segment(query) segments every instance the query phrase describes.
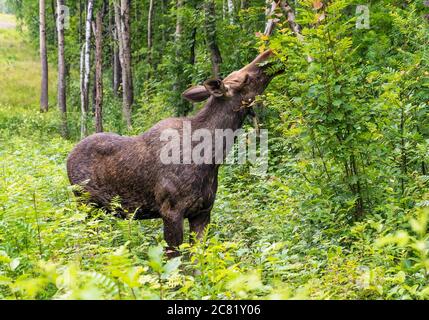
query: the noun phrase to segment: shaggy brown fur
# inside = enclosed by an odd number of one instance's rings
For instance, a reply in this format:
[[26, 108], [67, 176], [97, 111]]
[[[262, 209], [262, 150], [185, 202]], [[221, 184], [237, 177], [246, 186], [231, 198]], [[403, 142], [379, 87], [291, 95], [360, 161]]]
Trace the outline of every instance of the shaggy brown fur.
[[[183, 93], [184, 97], [192, 101], [208, 100], [203, 109], [194, 116], [186, 118], [169, 118], [161, 121], [143, 134], [135, 137], [126, 137], [111, 133], [96, 133], [82, 140], [71, 152], [67, 161], [68, 176], [71, 184], [80, 185], [91, 195], [89, 201], [109, 210], [111, 201], [115, 196], [119, 196], [123, 210], [122, 215], [135, 214], [135, 219], [162, 218], [164, 225], [164, 237], [170, 247], [167, 253], [170, 257], [176, 255], [175, 249], [183, 242], [183, 222], [185, 218], [189, 219], [190, 230], [200, 237], [209, 221], [217, 189], [218, 164], [163, 164], [160, 160], [160, 151], [166, 143], [160, 140], [160, 134], [165, 129], [177, 129], [182, 137], [183, 120], [191, 121], [192, 131], [202, 128], [209, 129], [212, 133], [216, 129], [230, 129], [235, 130], [241, 127], [249, 109], [241, 107], [243, 102], [253, 101], [256, 95], [262, 93], [272, 77], [265, 74], [259, 63], [264, 62], [272, 54], [269, 50], [258, 56], [254, 61], [242, 69], [231, 74], [223, 80], [209, 80], [204, 85], [191, 88]], [[192, 142], [193, 146], [199, 142]]]

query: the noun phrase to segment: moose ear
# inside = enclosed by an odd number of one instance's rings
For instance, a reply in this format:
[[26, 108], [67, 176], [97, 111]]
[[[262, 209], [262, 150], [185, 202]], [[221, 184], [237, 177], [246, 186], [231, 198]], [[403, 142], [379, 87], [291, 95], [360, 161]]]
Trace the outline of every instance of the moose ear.
[[205, 81], [204, 84], [205, 87], [210, 94], [216, 97], [224, 96], [226, 94], [227, 90], [225, 87], [225, 86], [221, 79], [212, 79]]
[[182, 97], [183, 97], [189, 101], [194, 103], [195, 102], [200, 102], [206, 100], [210, 95], [205, 86], [201, 85], [197, 85], [199, 86], [195, 86], [188, 89], [182, 93]]

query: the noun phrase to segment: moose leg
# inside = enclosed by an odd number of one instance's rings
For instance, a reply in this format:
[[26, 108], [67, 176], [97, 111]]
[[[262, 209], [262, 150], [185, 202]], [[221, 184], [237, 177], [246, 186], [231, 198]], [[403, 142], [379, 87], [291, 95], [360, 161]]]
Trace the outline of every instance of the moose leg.
[[[192, 243], [194, 242], [193, 233], [195, 233], [196, 237], [197, 240], [201, 240], [203, 238], [205, 229], [208, 224], [210, 221], [210, 211], [206, 212], [202, 212], [199, 214], [193, 217], [188, 218], [189, 222], [191, 235], [190, 236], [190, 242]], [[201, 270], [195, 268], [194, 272], [194, 276], [198, 276], [201, 275]], [[196, 266], [199, 263], [197, 259], [193, 260]]]
[[176, 257], [180, 255], [177, 249], [183, 242], [183, 216], [175, 212], [170, 212], [167, 216], [163, 216], [164, 230], [164, 238], [168, 245], [166, 252], [168, 259]]
[[[203, 212], [205, 213], [201, 213], [196, 216], [189, 218], [190, 230], [191, 234], [196, 232], [196, 239], [201, 240], [204, 234], [205, 229], [208, 224], [210, 221], [210, 212]], [[191, 236], [191, 243], [192, 241], [192, 234]]]

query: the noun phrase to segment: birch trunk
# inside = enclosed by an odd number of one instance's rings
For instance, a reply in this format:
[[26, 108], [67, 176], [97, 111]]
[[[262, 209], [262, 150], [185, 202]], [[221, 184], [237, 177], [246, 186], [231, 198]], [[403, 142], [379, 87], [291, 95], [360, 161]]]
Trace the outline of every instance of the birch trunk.
[[41, 69], [41, 86], [40, 109], [41, 112], [48, 112], [48, 64], [47, 60], [46, 37], [46, 15], [45, 13], [46, 9], [45, 0], [39, 0], [39, 16], [40, 22], [39, 26], [40, 38], [40, 47]]
[[57, 0], [57, 14], [58, 18], [56, 23], [58, 36], [58, 104], [61, 117], [61, 135], [66, 139], [68, 135], [67, 120], [66, 97], [65, 69], [64, 41], [64, 21], [61, 19], [62, 15], [61, 9], [62, 11], [64, 4], [64, 0]]
[[149, 5], [148, 17], [147, 28], [147, 42], [148, 56], [148, 60], [149, 68], [152, 61], [152, 56], [153, 36], [153, 32], [152, 28], [153, 24], [154, 8], [154, 0], [150, 0]]
[[83, 70], [81, 70], [81, 74], [83, 74], [81, 88], [81, 139], [87, 135], [87, 117], [89, 101], [89, 86], [90, 64], [90, 47], [91, 29], [91, 25], [93, 6], [93, 0], [88, 0], [86, 21], [85, 26], [85, 34], [84, 53], [84, 57]]
[[[181, 37], [182, 31], [182, 18], [179, 12], [180, 10], [183, 6], [183, 0], [177, 0], [176, 5], [177, 14], [176, 17], [176, 23], [175, 38], [176, 48], [179, 43]], [[177, 53], [177, 50], [176, 51]]]
[[233, 24], [234, 20], [234, 5], [233, 0], [227, 0], [228, 14], [230, 24]]

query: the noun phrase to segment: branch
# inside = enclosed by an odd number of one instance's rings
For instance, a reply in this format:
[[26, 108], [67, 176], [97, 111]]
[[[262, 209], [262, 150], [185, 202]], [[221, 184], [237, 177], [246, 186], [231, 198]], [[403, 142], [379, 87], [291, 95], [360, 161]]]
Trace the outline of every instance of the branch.
[[303, 39], [301, 32], [302, 29], [300, 25], [295, 22], [295, 15], [294, 11], [287, 1], [284, 1], [284, 2], [280, 0], [279, 3], [282, 10], [286, 16], [290, 28], [301, 42]]
[[[278, 22], [278, 19], [275, 19], [271, 18], [267, 20], [266, 26], [264, 31], [264, 35], [266, 36], [270, 36], [273, 32], [275, 25], [276, 22]], [[267, 7], [266, 12], [266, 17], [270, 17], [274, 12], [278, 5], [277, 1], [272, 1], [271, 3], [271, 7], [269, 10]]]
[[[300, 42], [304, 42], [304, 38], [301, 33], [302, 28], [299, 24], [295, 22], [295, 15], [294, 11], [291, 6], [290, 6], [286, 0], [284, 1], [280, 0], [279, 3], [282, 10], [287, 17], [287, 20], [290, 28], [294, 33]], [[311, 63], [314, 59], [312, 57], [308, 55], [307, 58], [307, 62]]]

